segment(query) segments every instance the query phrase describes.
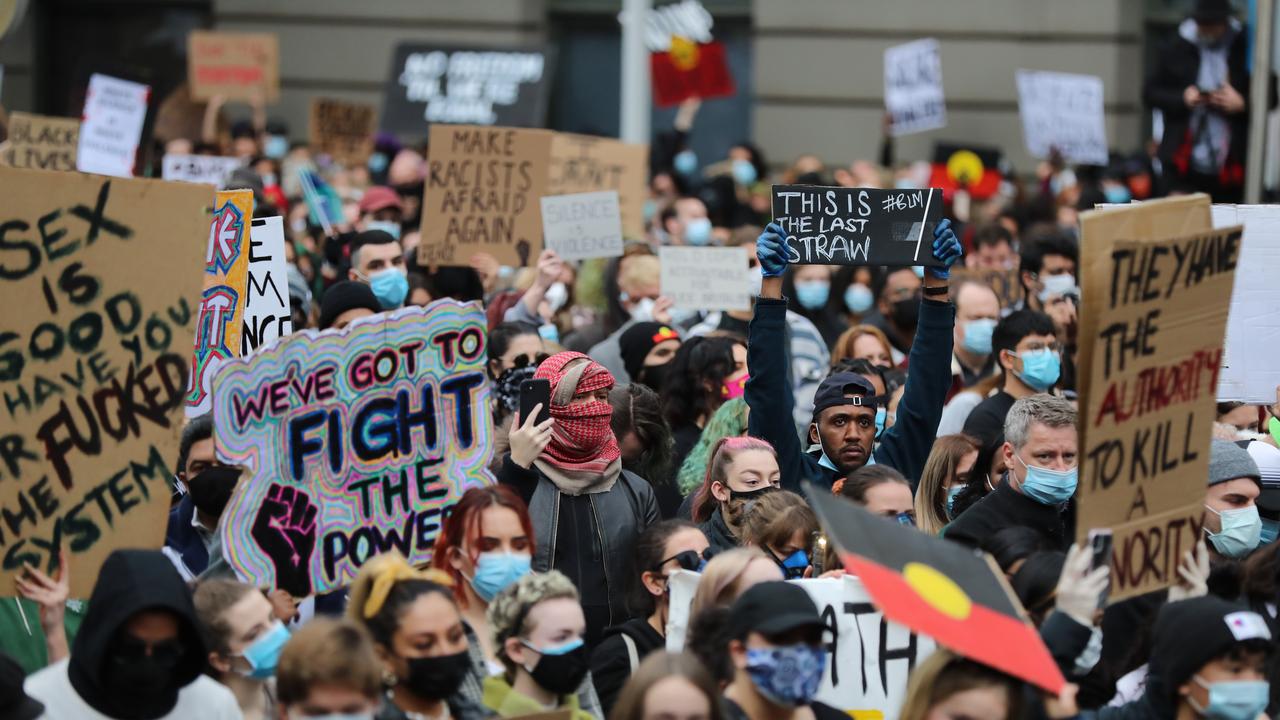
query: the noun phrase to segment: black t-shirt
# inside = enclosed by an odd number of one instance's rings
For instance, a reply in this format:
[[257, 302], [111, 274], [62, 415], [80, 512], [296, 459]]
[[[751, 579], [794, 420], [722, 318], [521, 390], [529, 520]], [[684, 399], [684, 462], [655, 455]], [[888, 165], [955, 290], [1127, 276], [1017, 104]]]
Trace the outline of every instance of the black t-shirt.
[[981, 445], [985, 446], [1003, 434], [1004, 421], [1015, 400], [1013, 396], [1002, 390], [994, 395], [985, 399], [970, 413], [963, 427], [963, 432], [978, 439]]
[[[820, 702], [814, 701], [809, 706], [817, 720], [849, 720], [849, 716], [835, 708]], [[722, 697], [725, 720], [751, 720], [741, 707], [727, 697]]]

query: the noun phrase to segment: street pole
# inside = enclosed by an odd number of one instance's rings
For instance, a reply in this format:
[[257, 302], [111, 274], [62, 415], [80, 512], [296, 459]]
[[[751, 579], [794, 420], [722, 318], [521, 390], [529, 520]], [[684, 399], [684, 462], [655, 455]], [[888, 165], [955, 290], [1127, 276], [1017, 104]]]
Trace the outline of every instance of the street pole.
[[1272, 63], [1272, 46], [1274, 23], [1274, 0], [1256, 0], [1255, 36], [1250, 89], [1248, 143], [1246, 172], [1245, 203], [1256, 204], [1261, 202], [1264, 167], [1264, 149], [1268, 108], [1268, 92]]
[[622, 27], [622, 47], [620, 89], [620, 139], [630, 143], [647, 144], [650, 140], [650, 84], [649, 59], [645, 41], [645, 27], [652, 5], [652, 0], [624, 0], [623, 9], [619, 17]]

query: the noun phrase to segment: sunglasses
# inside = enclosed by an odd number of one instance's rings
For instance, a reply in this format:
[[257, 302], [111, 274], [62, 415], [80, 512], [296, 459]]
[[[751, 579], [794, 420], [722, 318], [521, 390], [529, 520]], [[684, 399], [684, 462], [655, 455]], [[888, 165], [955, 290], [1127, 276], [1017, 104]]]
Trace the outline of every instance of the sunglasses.
[[701, 572], [705, 566], [710, 556], [710, 547], [700, 553], [691, 550], [683, 551], [661, 561], [653, 570], [655, 571], [659, 570], [669, 561], [675, 560], [678, 566], [682, 569], [694, 572]]
[[531, 365], [535, 367], [541, 364], [551, 356], [546, 353], [539, 353], [533, 356], [527, 354], [523, 354], [515, 356], [512, 361], [513, 368], [523, 368]]

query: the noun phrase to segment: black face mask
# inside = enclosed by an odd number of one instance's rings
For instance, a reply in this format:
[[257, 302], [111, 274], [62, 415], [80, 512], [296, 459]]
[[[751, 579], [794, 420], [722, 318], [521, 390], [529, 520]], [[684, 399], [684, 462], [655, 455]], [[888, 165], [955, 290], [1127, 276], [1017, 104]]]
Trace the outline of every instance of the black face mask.
[[414, 695], [426, 700], [444, 700], [454, 695], [457, 691], [470, 668], [469, 654], [465, 651], [453, 655], [407, 659], [409, 671], [408, 677], [404, 681], [405, 685]]
[[640, 372], [637, 381], [660, 393], [665, 383], [671, 363], [669, 362], [661, 365], [643, 367]]
[[112, 716], [124, 719], [162, 717], [176, 705], [178, 688], [174, 687], [174, 675], [183, 655], [182, 645], [177, 642], [165, 643], [153, 647], [150, 656], [136, 644], [126, 641], [105, 659], [103, 677], [103, 689], [111, 694]]
[[920, 299], [914, 296], [906, 299], [896, 301], [892, 304], [891, 317], [899, 329], [908, 330], [914, 330], [918, 323]]
[[541, 687], [558, 695], [567, 695], [575, 692], [582, 683], [589, 669], [586, 646], [579, 647], [562, 655], [542, 655], [537, 663], [530, 672], [531, 677]]
[[187, 481], [187, 487], [193, 503], [200, 512], [212, 517], [220, 517], [228, 503], [241, 473], [241, 469], [222, 466], [213, 466], [199, 473]]

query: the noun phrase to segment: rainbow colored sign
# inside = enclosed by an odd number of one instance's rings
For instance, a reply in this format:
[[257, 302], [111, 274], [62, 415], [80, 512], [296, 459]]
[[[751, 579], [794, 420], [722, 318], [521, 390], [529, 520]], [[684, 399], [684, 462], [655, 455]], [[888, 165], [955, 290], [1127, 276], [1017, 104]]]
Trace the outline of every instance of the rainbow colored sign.
[[358, 321], [342, 331], [303, 331], [247, 356], [224, 363], [213, 380], [216, 453], [223, 462], [247, 468], [219, 525], [224, 553], [232, 568], [248, 582], [282, 588], [297, 596], [330, 591], [348, 584], [368, 558], [394, 548], [416, 565], [429, 561], [443, 511], [469, 488], [494, 482], [486, 467], [492, 451], [493, 429], [485, 364], [486, 349], [485, 316], [478, 304], [441, 301], [428, 308], [409, 307]]

